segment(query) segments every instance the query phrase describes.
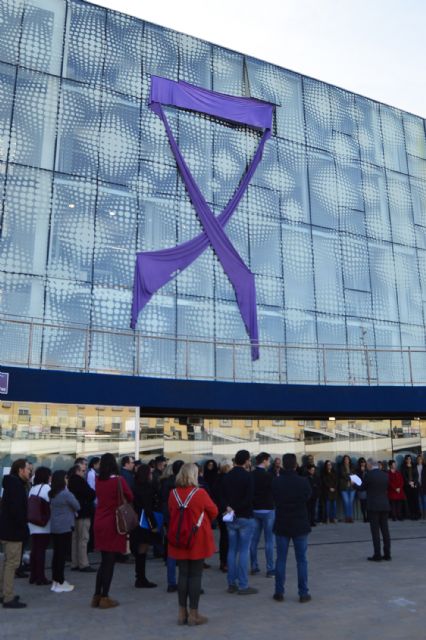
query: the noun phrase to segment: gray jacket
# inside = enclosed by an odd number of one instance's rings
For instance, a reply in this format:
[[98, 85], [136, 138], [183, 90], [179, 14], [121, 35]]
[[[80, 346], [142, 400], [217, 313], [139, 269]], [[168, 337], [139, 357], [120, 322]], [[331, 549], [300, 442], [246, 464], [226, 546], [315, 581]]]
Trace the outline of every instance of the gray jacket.
[[80, 509], [80, 504], [73, 494], [66, 488], [52, 498], [50, 503], [51, 511], [51, 533], [54, 534], [66, 533], [72, 531], [75, 525], [76, 514]]

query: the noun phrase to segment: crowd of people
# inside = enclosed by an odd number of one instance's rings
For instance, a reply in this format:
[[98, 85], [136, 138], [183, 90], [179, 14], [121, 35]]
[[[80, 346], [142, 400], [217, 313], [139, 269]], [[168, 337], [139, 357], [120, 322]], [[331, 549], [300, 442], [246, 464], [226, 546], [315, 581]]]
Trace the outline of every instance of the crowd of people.
[[[377, 463], [360, 458], [355, 462], [345, 454], [337, 465], [327, 459], [319, 468], [311, 455], [299, 466], [293, 453], [274, 458], [264, 451], [252, 461], [249, 451], [239, 450], [233, 460], [208, 460], [201, 465], [175, 460], [172, 464], [161, 454], [147, 464], [124, 455], [119, 468], [115, 457], [108, 453], [90, 460], [78, 458], [69, 470], [52, 471], [43, 465], [34, 470], [26, 459], [15, 460], [8, 475], [4, 475], [0, 522], [0, 535], [4, 558], [0, 571], [0, 597], [4, 608], [20, 609], [26, 606], [14, 592], [15, 577], [26, 577], [35, 586], [49, 585], [52, 593], [69, 593], [75, 588], [65, 575], [67, 558], [71, 561], [70, 572], [97, 573], [91, 607], [106, 609], [118, 606], [119, 602], [109, 596], [116, 561], [125, 562], [133, 555], [135, 571], [134, 587], [152, 589], [158, 586], [147, 577], [147, 553], [151, 546], [154, 557], [163, 558], [166, 564], [167, 592], [178, 594], [178, 624], [199, 625], [208, 621], [198, 612], [203, 570], [211, 567], [206, 561], [216, 551], [213, 530], [219, 528], [219, 569], [227, 575], [227, 592], [249, 596], [258, 592], [249, 583], [249, 576], [259, 573], [258, 549], [262, 532], [265, 540], [266, 577], [275, 578], [274, 600], [280, 602], [284, 599], [285, 569], [289, 543], [293, 540], [297, 564], [299, 601], [310, 601], [306, 554], [308, 533], [319, 522], [335, 524], [339, 507], [344, 522], [353, 524], [356, 501], [363, 521], [370, 522], [374, 545], [373, 560], [390, 559], [390, 539], [387, 527], [388, 512], [393, 520], [426, 518], [426, 465], [420, 455], [414, 460], [407, 454], [399, 470], [395, 460]], [[124, 504], [133, 506], [134, 523], [128, 531], [121, 531], [117, 524], [117, 509]], [[90, 565], [88, 550], [101, 552], [98, 570]], [[46, 575], [46, 553], [50, 543], [52, 548], [51, 579]], [[30, 566], [23, 565], [23, 551], [30, 542]], [[380, 554], [379, 528], [383, 534], [384, 556]], [[371, 497], [378, 485], [380, 497]]]

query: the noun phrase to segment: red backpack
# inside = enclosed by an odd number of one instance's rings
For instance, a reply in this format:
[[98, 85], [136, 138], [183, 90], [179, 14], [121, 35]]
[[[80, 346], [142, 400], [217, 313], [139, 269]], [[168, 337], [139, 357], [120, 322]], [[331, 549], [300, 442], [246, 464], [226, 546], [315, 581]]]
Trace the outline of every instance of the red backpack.
[[201, 514], [197, 522], [194, 522], [192, 512], [187, 508], [192, 498], [199, 489], [194, 488], [188, 495], [183, 503], [176, 489], [173, 490], [173, 494], [176, 500], [179, 510], [178, 517], [170, 521], [168, 532], [168, 540], [171, 545], [180, 549], [191, 549], [195, 541], [195, 536], [202, 523], [204, 516], [204, 510]]

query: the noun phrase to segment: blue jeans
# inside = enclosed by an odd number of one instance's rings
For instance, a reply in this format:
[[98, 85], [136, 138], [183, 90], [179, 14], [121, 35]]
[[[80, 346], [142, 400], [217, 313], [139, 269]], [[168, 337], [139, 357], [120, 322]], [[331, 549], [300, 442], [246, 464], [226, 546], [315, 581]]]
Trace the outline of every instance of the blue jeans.
[[426, 494], [420, 493], [419, 491], [419, 506], [421, 511], [426, 511]]
[[254, 512], [254, 528], [250, 551], [251, 570], [259, 570], [257, 555], [258, 546], [263, 528], [264, 533], [266, 564], [267, 572], [274, 572], [274, 558], [273, 560], [274, 544], [273, 527], [275, 519], [275, 511], [272, 510], [264, 513]]
[[341, 491], [341, 495], [343, 506], [345, 518], [353, 518], [353, 505], [355, 497], [355, 490], [344, 490], [346, 491]]
[[167, 580], [168, 586], [175, 586], [177, 585], [176, 574], [176, 560], [172, 558], [168, 557], [167, 558], [166, 564], [167, 568]]
[[304, 535], [293, 537], [280, 536], [276, 535], [277, 554], [275, 580], [275, 594], [284, 594], [284, 589], [286, 574], [286, 562], [290, 540], [293, 540], [295, 554], [297, 566], [298, 584], [298, 593], [300, 597], [308, 594], [308, 569], [306, 556], [308, 536]]
[[337, 506], [336, 500], [325, 499], [325, 510], [324, 519], [333, 520], [337, 519], [336, 518]]
[[235, 518], [233, 522], [226, 522], [227, 526], [229, 542], [229, 546], [227, 562], [228, 566], [228, 573], [227, 577], [229, 586], [238, 584], [239, 590], [248, 588], [248, 570], [250, 546], [253, 533], [253, 518]]

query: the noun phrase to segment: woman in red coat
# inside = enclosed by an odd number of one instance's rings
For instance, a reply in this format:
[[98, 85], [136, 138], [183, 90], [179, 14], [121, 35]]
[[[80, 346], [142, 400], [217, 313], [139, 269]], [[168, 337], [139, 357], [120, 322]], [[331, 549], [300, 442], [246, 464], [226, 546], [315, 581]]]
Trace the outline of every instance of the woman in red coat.
[[[183, 504], [188, 496], [196, 487], [196, 489], [187, 507], [191, 515], [191, 522], [195, 524], [199, 521], [201, 514], [205, 512], [200, 527], [196, 533], [194, 541], [189, 549], [180, 548], [174, 545], [170, 535], [176, 527], [179, 516], [179, 506], [173, 490], [169, 496], [168, 504], [170, 516], [168, 552], [169, 557], [176, 559], [179, 568], [178, 587], [179, 609], [178, 624], [199, 625], [207, 622], [207, 618], [198, 614], [198, 606], [201, 589], [201, 582], [204, 559], [210, 557], [216, 550], [214, 542], [211, 524], [218, 514], [218, 509], [204, 489], [198, 488], [198, 468], [195, 464], [189, 463], [183, 465], [176, 477], [176, 491]], [[189, 598], [189, 614], [187, 608], [187, 602]]]
[[96, 480], [96, 490], [97, 504], [94, 523], [95, 548], [101, 552], [101, 563], [97, 573], [95, 594], [92, 600], [92, 606], [105, 609], [117, 606], [118, 602], [109, 598], [109, 591], [113, 575], [116, 553], [126, 553], [126, 535], [122, 535], [117, 532], [116, 521], [116, 509], [121, 503], [119, 488], [119, 482], [121, 484], [124, 497], [128, 502], [132, 502], [133, 495], [126, 482], [120, 475], [115, 457], [109, 453], [105, 453], [101, 458], [98, 476]]
[[393, 521], [400, 520], [402, 519], [401, 512], [402, 504], [406, 498], [403, 487], [404, 487], [404, 480], [402, 474], [397, 469], [395, 460], [390, 460], [388, 464], [389, 470], [388, 496], [390, 502], [392, 518]]

